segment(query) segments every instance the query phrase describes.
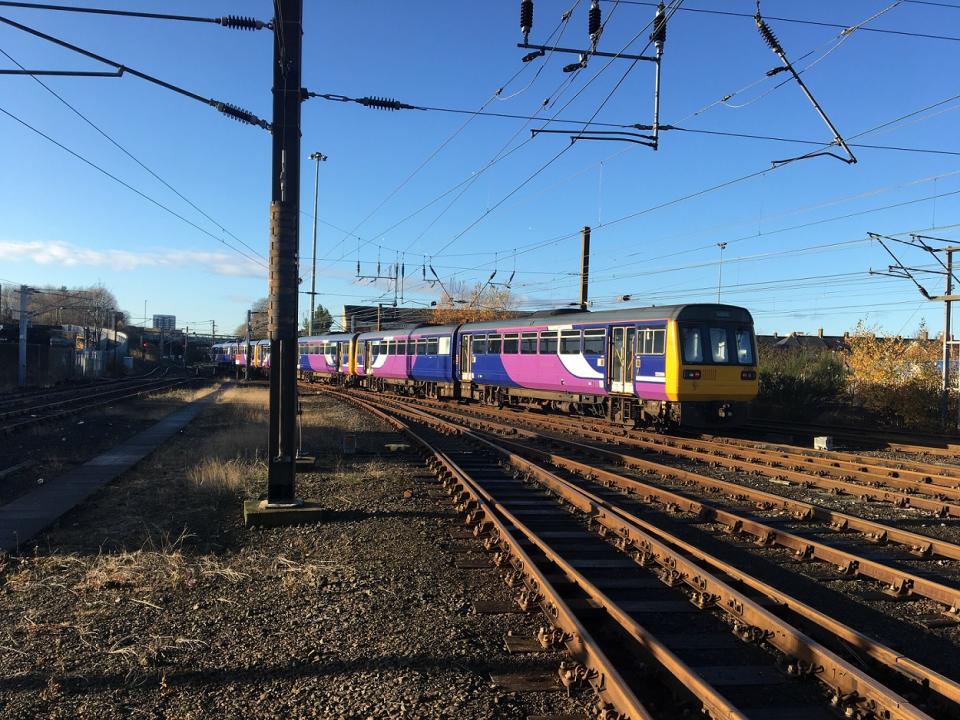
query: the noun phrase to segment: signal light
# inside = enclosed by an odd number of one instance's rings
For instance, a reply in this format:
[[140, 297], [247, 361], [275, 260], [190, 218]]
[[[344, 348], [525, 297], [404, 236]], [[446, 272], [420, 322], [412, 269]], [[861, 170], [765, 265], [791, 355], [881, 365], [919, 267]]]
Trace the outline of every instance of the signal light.
[[683, 370], [683, 379], [698, 380], [701, 378], [701, 370]]
[[741, 371], [741, 380], [755, 380], [758, 374], [754, 371]]

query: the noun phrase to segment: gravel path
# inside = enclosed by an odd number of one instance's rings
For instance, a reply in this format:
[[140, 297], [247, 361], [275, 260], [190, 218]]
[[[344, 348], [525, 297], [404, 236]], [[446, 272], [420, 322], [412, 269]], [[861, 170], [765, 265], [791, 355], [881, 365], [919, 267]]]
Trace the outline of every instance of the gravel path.
[[[210, 718], [524, 718], [531, 715], [569, 713], [583, 717], [591, 697], [552, 692], [517, 693], [492, 685], [490, 672], [527, 671], [556, 674], [560, 654], [507, 655], [502, 646], [506, 631], [531, 636], [544, 619], [536, 614], [476, 614], [476, 601], [511, 599], [496, 570], [459, 570], [453, 565], [459, 550], [474, 541], [451, 540], [449, 529], [458, 526], [455, 514], [427, 494], [430, 485], [419, 459], [411, 454], [387, 455], [383, 447], [398, 437], [374, 420], [328, 398], [305, 397], [304, 445], [317, 453], [321, 471], [298, 476], [303, 496], [317, 499], [331, 510], [329, 519], [318, 526], [265, 530], [242, 527], [240, 498], [263, 488], [265, 468], [254, 446], [266, 438], [262, 390], [229, 391], [166, 448], [69, 515], [29, 557], [0, 559], [0, 718]], [[337, 452], [343, 431], [356, 433], [359, 454], [345, 457]], [[230, 452], [231, 442], [245, 447], [239, 458]], [[201, 466], [212, 458], [221, 466]]]

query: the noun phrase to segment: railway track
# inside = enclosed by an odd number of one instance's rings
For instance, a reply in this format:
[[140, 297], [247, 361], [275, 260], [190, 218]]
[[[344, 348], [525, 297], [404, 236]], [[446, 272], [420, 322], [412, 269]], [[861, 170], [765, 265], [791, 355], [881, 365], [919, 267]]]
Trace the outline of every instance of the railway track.
[[171, 389], [188, 383], [195, 382], [193, 378], [170, 378], [164, 376], [126, 381], [104, 388], [100, 386], [77, 388], [57, 392], [56, 394], [43, 394], [13, 407], [0, 405], [0, 433], [8, 434], [70, 415], [121, 401]]
[[20, 407], [38, 403], [44, 400], [53, 400], [59, 398], [66, 398], [79, 392], [86, 392], [97, 391], [107, 388], [111, 389], [127, 384], [139, 382], [152, 377], [160, 377], [160, 371], [157, 367], [139, 376], [127, 378], [94, 380], [86, 384], [69, 386], [62, 386], [38, 389], [18, 390], [6, 393], [0, 400], [0, 413]]
[[878, 432], [858, 428], [797, 423], [764, 419], [749, 423], [743, 428], [749, 431], [766, 435], [787, 435], [808, 438], [825, 435], [841, 438], [862, 447], [885, 449], [912, 454], [931, 455], [952, 458], [960, 457], [960, 439], [955, 435], [922, 435], [892, 431]]
[[[900, 509], [911, 509], [937, 517], [960, 517], [960, 469], [925, 463], [889, 461], [847, 453], [814, 453], [786, 446], [770, 446], [743, 440], [679, 437], [638, 430], [621, 429], [586, 418], [568, 418], [470, 405], [458, 407], [459, 412], [507, 423], [520, 424], [562, 436], [571, 434], [610, 445], [635, 447], [642, 452], [668, 456], [748, 475], [763, 476], [780, 485], [824, 490], [838, 496], [851, 496], [865, 502], [889, 503]], [[450, 407], [433, 400], [407, 399], [423, 407]], [[753, 496], [758, 503], [770, 503], [768, 493]], [[881, 532], [879, 528], [871, 528], [870, 532]]]
[[[552, 440], [536, 433], [402, 400], [337, 391], [337, 395], [391, 421], [434, 457], [457, 506], [515, 585], [522, 582], [521, 605], [540, 604], [555, 627], [540, 632], [543, 643], [561, 641], [578, 664], [560, 668], [565, 682], [589, 682], [603, 702], [627, 717], [668, 717], [672, 711], [702, 710], [713, 717], [796, 718], [827, 717], [838, 711], [847, 717], [880, 718], [926, 717], [960, 701], [960, 685], [656, 526], [629, 509], [624, 489], [637, 490], [636, 481], [541, 448]], [[877, 671], [872, 675], [798, 628], [802, 623], [859, 649]], [[740, 534], [757, 528], [740, 524], [716, 509], [713, 518]], [[643, 488], [667, 503], [691, 503], [688, 498], [667, 499], [662, 489]], [[701, 503], [696, 517], [710, 513]], [[944, 588], [953, 598], [960, 592]]]

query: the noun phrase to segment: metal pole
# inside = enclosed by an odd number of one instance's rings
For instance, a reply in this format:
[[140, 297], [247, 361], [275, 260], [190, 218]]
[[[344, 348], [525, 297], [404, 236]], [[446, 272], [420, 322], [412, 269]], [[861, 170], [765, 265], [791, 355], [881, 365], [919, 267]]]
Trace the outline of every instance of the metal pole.
[[378, 303], [377, 310], [377, 331], [382, 331], [382, 303]]
[[580, 309], [586, 312], [588, 301], [589, 263], [591, 230], [590, 226], [584, 226], [582, 230], [582, 244], [580, 298]]
[[187, 359], [188, 351], [189, 326], [186, 326], [184, 331], [183, 350], [183, 367], [186, 368], [188, 363]]
[[315, 195], [313, 225], [312, 252], [311, 265], [312, 263], [310, 302], [310, 314], [308, 320], [308, 336], [313, 336], [313, 328], [315, 309], [316, 285], [316, 264], [317, 242], [318, 201], [319, 173], [320, 163], [328, 158], [319, 152], [314, 152], [309, 157], [316, 162], [315, 185]]
[[21, 388], [26, 385], [27, 365], [26, 355], [27, 351], [28, 300], [30, 289], [27, 285], [20, 285], [20, 292], [19, 338], [18, 357], [18, 384]]
[[295, 493], [295, 476], [297, 401], [296, 378], [297, 365], [299, 201], [300, 193], [300, 150], [302, 31], [303, 0], [274, 0], [275, 17], [273, 79], [272, 166], [272, 190], [270, 211], [269, 314], [271, 357], [269, 417], [267, 506], [299, 505]]
[[720, 303], [721, 296], [722, 278], [722, 274], [723, 252], [727, 245], [727, 242], [721, 242], [717, 244], [720, 250], [720, 257], [718, 269], [718, 278], [717, 299], [717, 303]]
[[[948, 425], [949, 419], [950, 374], [952, 310], [952, 303], [949, 299], [944, 301], [944, 322], [942, 356], [942, 382], [941, 415], [944, 425]], [[953, 287], [953, 250], [948, 248], [945, 252], [946, 256], [945, 268], [946, 272], [946, 290], [945, 295], [949, 297], [952, 293]], [[958, 405], [960, 405], [960, 396], [958, 396]], [[960, 382], [960, 376], [957, 381]]]
[[251, 349], [251, 324], [252, 312], [249, 308], [247, 312], [246, 335], [246, 347], [245, 349], [246, 357], [244, 380], [250, 381]]
[[118, 312], [114, 309], [113, 314], [113, 330], [114, 334], [113, 341], [114, 345], [113, 360], [113, 369], [114, 375], [119, 374], [118, 361], [118, 348], [117, 325]]

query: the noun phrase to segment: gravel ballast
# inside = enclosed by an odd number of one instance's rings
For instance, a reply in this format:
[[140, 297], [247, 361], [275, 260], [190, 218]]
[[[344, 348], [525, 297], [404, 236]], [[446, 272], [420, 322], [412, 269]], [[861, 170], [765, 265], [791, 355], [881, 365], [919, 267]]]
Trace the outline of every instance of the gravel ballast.
[[[27, 557], [0, 559], [0, 718], [215, 718], [520, 718], [544, 714], [585, 715], [592, 696], [552, 692], [512, 692], [491, 682], [490, 673], [528, 672], [554, 674], [563, 656], [557, 653], [507, 654], [502, 643], [505, 632], [531, 636], [544, 621], [539, 614], [476, 614], [476, 601], [511, 601], [496, 569], [461, 570], [453, 564], [471, 542], [481, 558], [479, 542], [451, 539], [449, 529], [461, 526], [453, 509], [427, 494], [433, 486], [419, 458], [409, 451], [390, 455], [383, 446], [402, 438], [375, 419], [327, 397], [304, 397], [304, 445], [318, 456], [318, 472], [297, 475], [301, 495], [319, 501], [330, 512], [321, 524], [293, 528], [249, 529], [242, 526], [241, 501], [265, 487], [265, 389], [230, 390], [162, 450], [65, 517]], [[344, 431], [356, 434], [358, 454], [346, 457], [339, 452]], [[245, 447], [239, 458], [230, 455], [231, 442]]]

